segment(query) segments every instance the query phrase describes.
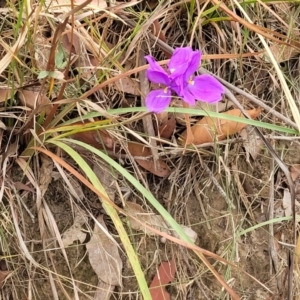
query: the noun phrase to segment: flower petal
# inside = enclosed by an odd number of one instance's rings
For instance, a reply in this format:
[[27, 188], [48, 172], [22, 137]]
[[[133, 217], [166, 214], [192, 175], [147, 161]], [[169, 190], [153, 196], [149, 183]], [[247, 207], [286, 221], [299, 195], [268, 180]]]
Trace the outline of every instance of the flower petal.
[[180, 90], [178, 94], [182, 99], [182, 100], [190, 105], [195, 105], [195, 96], [189, 91], [187, 83], [186, 86], [182, 89]]
[[196, 76], [193, 80], [193, 84], [188, 84], [188, 89], [189, 91], [197, 100], [206, 102], [211, 103], [219, 101], [222, 99], [222, 94], [224, 94], [225, 90], [223, 86], [212, 76], [207, 74], [202, 74], [204, 75]]
[[170, 71], [171, 75], [172, 78], [176, 78], [178, 76], [183, 76], [183, 75], [187, 76], [186, 79], [194, 73], [198, 68], [200, 63], [201, 55], [200, 51], [199, 50], [193, 51], [191, 47], [182, 47], [175, 49], [175, 50], [168, 64], [168, 67]]
[[167, 86], [170, 84], [169, 76], [165, 70], [158, 64], [152, 56], [148, 55], [149, 56], [145, 56], [145, 58], [149, 64], [150, 65], [146, 73], [148, 79], [154, 83], [163, 84]]
[[194, 74], [198, 69], [200, 65], [202, 53], [198, 50], [195, 51], [194, 50], [190, 60], [189, 65], [185, 73], [186, 77], [186, 80], [188, 80], [190, 76]]
[[146, 106], [148, 110], [148, 111], [157, 113], [161, 112], [168, 107], [171, 101], [171, 92], [168, 88], [168, 90], [159, 89], [157, 90], [152, 91], [147, 95], [146, 100]]

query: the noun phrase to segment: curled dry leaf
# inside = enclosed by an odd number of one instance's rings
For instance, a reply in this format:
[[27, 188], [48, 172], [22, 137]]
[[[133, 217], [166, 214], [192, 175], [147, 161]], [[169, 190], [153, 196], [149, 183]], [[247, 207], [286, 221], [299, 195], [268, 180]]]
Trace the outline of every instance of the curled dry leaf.
[[173, 259], [169, 262], [162, 262], [159, 268], [158, 269], [156, 274], [150, 286], [150, 292], [152, 299], [153, 300], [168, 300], [170, 299], [170, 295], [167, 291], [166, 289], [166, 285], [174, 280], [175, 276], [176, 268], [174, 259]]
[[[205, 143], [212, 142], [216, 140], [219, 141], [227, 138], [227, 136], [240, 132], [247, 124], [234, 121], [216, 118], [211, 118], [213, 117], [206, 116], [196, 123], [191, 129], [194, 136], [194, 140], [193, 143], [197, 145]], [[247, 110], [247, 112], [252, 119], [256, 119], [262, 110], [258, 107], [257, 109]], [[242, 112], [238, 109], [234, 109], [224, 113], [229, 115], [244, 118]], [[187, 131], [183, 131], [182, 138], [185, 140], [187, 136]]]
[[100, 215], [97, 220], [105, 230], [105, 233], [96, 223], [90, 240], [86, 246], [88, 254], [89, 260], [93, 269], [97, 275], [100, 280], [109, 285], [114, 286], [122, 286], [122, 281], [121, 272], [123, 267], [116, 243], [112, 241], [111, 237], [108, 237], [107, 228], [103, 219], [103, 215]]
[[48, 114], [49, 114], [52, 108], [52, 105], [48, 97], [43, 94], [39, 89], [33, 88], [31, 90], [27, 89], [20, 89], [18, 92], [18, 97], [22, 104], [23, 105], [32, 109], [38, 108], [38, 112], [45, 111], [47, 115]]

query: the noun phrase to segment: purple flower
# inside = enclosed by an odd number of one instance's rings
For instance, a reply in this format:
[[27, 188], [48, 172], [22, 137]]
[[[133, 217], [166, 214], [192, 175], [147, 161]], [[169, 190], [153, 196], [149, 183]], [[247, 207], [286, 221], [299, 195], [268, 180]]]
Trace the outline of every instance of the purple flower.
[[201, 52], [197, 50], [193, 51], [190, 47], [176, 48], [168, 64], [169, 73], [167, 72], [160, 66], [158, 64], [153, 57], [149, 55], [145, 57], [149, 64], [150, 65], [147, 71], [147, 78], [151, 81], [158, 84], [163, 84], [165, 88], [152, 91], [146, 96], [146, 104], [148, 111], [159, 113], [169, 106], [171, 99], [171, 92], [173, 91], [187, 103], [194, 106], [196, 100], [212, 103], [222, 100], [222, 95], [225, 91], [223, 86], [212, 76], [206, 74], [193, 77], [200, 64], [201, 58]]

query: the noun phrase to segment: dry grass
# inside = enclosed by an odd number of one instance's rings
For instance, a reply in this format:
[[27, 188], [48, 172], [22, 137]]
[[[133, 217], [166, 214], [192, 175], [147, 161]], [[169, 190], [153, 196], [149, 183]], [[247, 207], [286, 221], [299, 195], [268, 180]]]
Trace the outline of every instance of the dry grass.
[[[282, 1], [276, 4], [265, 1], [191, 1], [153, 1], [104, 2], [74, 4], [67, 1], [25, 2], [8, 2], [0, 7], [0, 147], [1, 151], [0, 228], [0, 299], [150, 299], [148, 287], [161, 262], [175, 259], [177, 275], [168, 288], [172, 299], [297, 299], [299, 295], [298, 249], [293, 228], [293, 208], [283, 201], [288, 189], [294, 189], [283, 170], [300, 163], [299, 138], [290, 129], [300, 129], [299, 98], [299, 1]], [[167, 116], [176, 116], [176, 127], [167, 141], [156, 133], [162, 117], [134, 108], [143, 106], [146, 93], [153, 88], [146, 79], [144, 55], [151, 54], [159, 61], [169, 59], [174, 48], [188, 45], [203, 52], [202, 67], [219, 77], [229, 90], [223, 102], [217, 105], [221, 112], [240, 105], [246, 110], [262, 106], [260, 121], [271, 124], [271, 129], [259, 129], [271, 145], [259, 143], [251, 157], [245, 142], [238, 134], [222, 141], [184, 148], [179, 142], [179, 135], [185, 128], [185, 120], [175, 100]], [[96, 225], [103, 230], [103, 224], [96, 218], [103, 214], [107, 238], [120, 254], [122, 287], [116, 285], [111, 296], [106, 298], [94, 293], [109, 290], [108, 286], [100, 286], [95, 267], [90, 262], [87, 247]], [[133, 228], [126, 205], [128, 200], [142, 206], [143, 212], [137, 223], [160, 213], [169, 224], [167, 229], [150, 224], [147, 232]], [[66, 138], [73, 138], [99, 149], [115, 160], [117, 167], [83, 147], [73, 144], [68, 151]], [[172, 171], [169, 176], [159, 177], [141, 167], [141, 161], [154, 161], [157, 167], [167, 165]], [[179, 224], [192, 228], [199, 236], [194, 245], [188, 244]], [[73, 224], [77, 229], [75, 238], [68, 243], [64, 234]], [[246, 135], [249, 143], [259, 138], [249, 124]], [[296, 252], [294, 271], [289, 268], [287, 255]], [[192, 124], [200, 118], [198, 107], [191, 119]], [[282, 132], [275, 132], [276, 125], [282, 126]], [[213, 107], [201, 106], [207, 112]]]

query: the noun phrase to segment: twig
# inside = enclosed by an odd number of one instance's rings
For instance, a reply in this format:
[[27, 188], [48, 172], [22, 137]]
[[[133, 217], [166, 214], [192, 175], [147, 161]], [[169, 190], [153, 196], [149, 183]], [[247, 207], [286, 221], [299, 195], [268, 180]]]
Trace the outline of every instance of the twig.
[[[157, 147], [156, 140], [151, 137], [155, 137], [155, 132], [153, 127], [152, 116], [150, 113], [149, 115], [145, 115], [142, 120], [143, 120], [143, 123], [144, 131], [149, 137], [149, 143], [151, 146], [151, 151], [153, 156], [154, 164], [154, 165], [156, 169], [160, 166], [157, 165], [159, 158]], [[139, 73], [140, 87], [142, 94], [141, 98], [142, 106], [146, 106], [145, 99], [145, 94], [146, 96], [149, 92], [149, 82], [146, 76], [146, 71], [144, 70], [140, 72]], [[140, 66], [145, 64], [144, 53], [143, 49], [141, 48], [139, 52], [139, 64]]]
[[[272, 262], [270, 268], [270, 275], [272, 275], [272, 264], [276, 273], [274, 274], [278, 274], [278, 269], [279, 271], [278, 264], [278, 259], [277, 252], [275, 248], [274, 227], [272, 221], [269, 225], [269, 245], [270, 257]], [[268, 219], [271, 220], [274, 218], [274, 172], [271, 176], [269, 194], [269, 204]], [[277, 286], [280, 293], [282, 290], [282, 279], [279, 277], [277, 277]], [[273, 173], [274, 167], [274, 160], [273, 158], [270, 162], [270, 169]]]

